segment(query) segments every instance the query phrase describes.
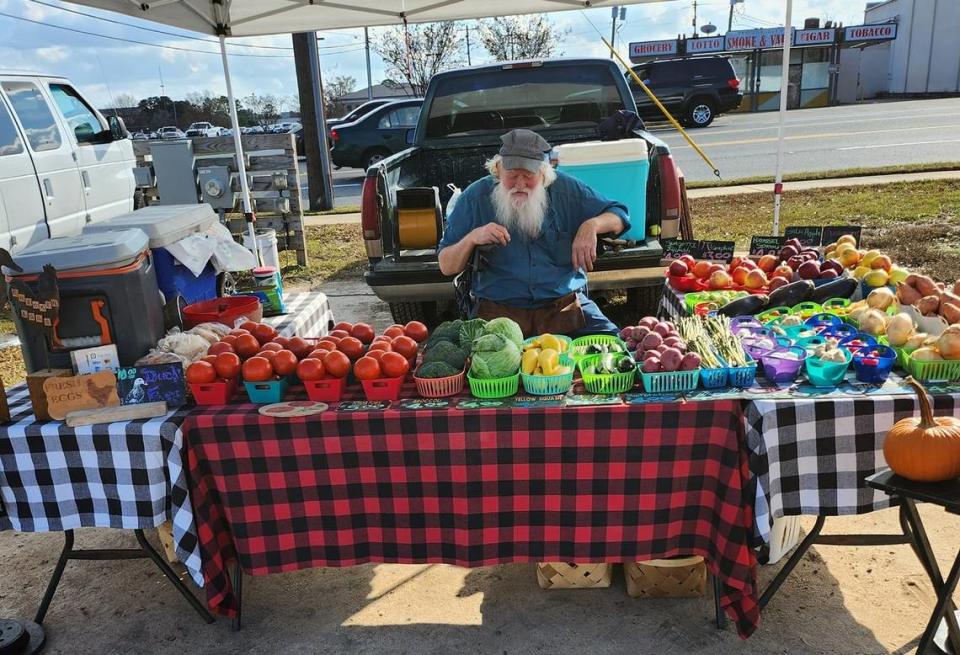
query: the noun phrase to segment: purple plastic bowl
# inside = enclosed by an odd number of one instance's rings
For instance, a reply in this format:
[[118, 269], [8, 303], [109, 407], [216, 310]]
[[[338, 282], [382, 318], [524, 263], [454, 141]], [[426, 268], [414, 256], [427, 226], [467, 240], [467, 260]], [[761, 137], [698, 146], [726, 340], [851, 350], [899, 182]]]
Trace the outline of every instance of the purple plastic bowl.
[[[781, 383], [795, 380], [801, 369], [807, 356], [806, 350], [798, 346], [776, 348], [761, 357], [765, 376], [773, 382]], [[799, 359], [786, 358], [782, 355], [788, 352], [795, 353]]]

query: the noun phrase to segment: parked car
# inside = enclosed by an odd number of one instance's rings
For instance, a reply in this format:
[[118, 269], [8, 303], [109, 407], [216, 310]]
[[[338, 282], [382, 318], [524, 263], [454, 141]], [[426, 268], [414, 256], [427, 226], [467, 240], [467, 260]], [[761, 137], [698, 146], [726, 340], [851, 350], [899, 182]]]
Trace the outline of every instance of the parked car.
[[[402, 250], [397, 240], [396, 199], [398, 188], [438, 187], [443, 212], [451, 196], [450, 183], [462, 189], [485, 175], [484, 164], [501, 147], [500, 137], [509, 129], [523, 127], [536, 130], [553, 145], [597, 140], [597, 124], [620, 109], [636, 110], [633, 98], [619, 67], [609, 59], [567, 59], [532, 62], [511, 66], [500, 64], [443, 72], [434, 76], [429, 83], [410, 147], [368, 167], [361, 192], [361, 228], [368, 258], [365, 280], [377, 296], [389, 304], [394, 320], [400, 323], [415, 319], [431, 323], [454, 298], [453, 280], [440, 272], [435, 249]], [[630, 305], [654, 314], [664, 278], [659, 237], [664, 219], [678, 217], [683, 202], [678, 170], [667, 145], [648, 132], [641, 133], [647, 144], [650, 169], [646, 190], [646, 239], [622, 250], [602, 252], [588, 276], [590, 290], [626, 289]], [[353, 124], [335, 128], [341, 134], [333, 159], [352, 128], [378, 119], [372, 115]], [[386, 113], [393, 110], [406, 102], [385, 107]]]
[[[711, 124], [716, 116], [737, 109], [743, 97], [739, 80], [729, 60], [724, 57], [712, 56], [681, 59], [660, 60], [637, 65], [632, 68], [659, 100], [678, 120], [691, 127], [705, 127]], [[662, 119], [663, 115], [628, 73], [626, 75], [640, 114], [643, 118]]]
[[339, 118], [331, 118], [326, 120], [326, 125], [330, 128], [335, 127], [336, 125], [348, 123], [356, 121], [375, 109], [391, 101], [382, 98], [378, 100], [371, 100], [362, 104], [350, 112]]
[[354, 122], [339, 125], [331, 131], [330, 137], [333, 143], [331, 158], [335, 166], [368, 168], [388, 157], [407, 148], [407, 132], [416, 126], [423, 100], [419, 98], [410, 100], [392, 101], [381, 106]]
[[302, 124], [289, 132], [294, 135], [297, 154], [301, 156], [305, 156], [305, 146], [304, 142], [303, 129]]
[[266, 133], [285, 133], [289, 132], [296, 127], [300, 126], [300, 123], [295, 121], [283, 121], [271, 125], [266, 129]]
[[132, 134], [131, 137], [134, 140], [148, 140], [151, 138], [149, 133], [141, 130]]
[[14, 253], [43, 238], [78, 234], [84, 225], [133, 211], [135, 187], [133, 168], [136, 164], [132, 144], [122, 120], [116, 116], [105, 117], [65, 78], [41, 74], [0, 73], [0, 233], [0, 246]]
[[180, 139], [185, 138], [185, 133], [175, 126], [166, 126], [159, 129], [159, 138], [166, 140]]
[[222, 128], [215, 126], [208, 122], [194, 122], [189, 126], [185, 132], [185, 137], [210, 137], [221, 136], [221, 132]]

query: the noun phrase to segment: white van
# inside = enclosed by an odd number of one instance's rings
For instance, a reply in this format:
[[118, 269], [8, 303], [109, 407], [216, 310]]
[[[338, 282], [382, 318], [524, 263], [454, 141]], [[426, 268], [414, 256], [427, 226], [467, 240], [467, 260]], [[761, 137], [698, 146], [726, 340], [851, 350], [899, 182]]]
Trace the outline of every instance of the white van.
[[121, 119], [114, 116], [105, 119], [64, 77], [0, 70], [0, 247], [15, 253], [29, 244], [44, 238], [79, 234], [84, 225], [133, 211], [135, 187], [133, 168], [136, 164], [131, 141]]

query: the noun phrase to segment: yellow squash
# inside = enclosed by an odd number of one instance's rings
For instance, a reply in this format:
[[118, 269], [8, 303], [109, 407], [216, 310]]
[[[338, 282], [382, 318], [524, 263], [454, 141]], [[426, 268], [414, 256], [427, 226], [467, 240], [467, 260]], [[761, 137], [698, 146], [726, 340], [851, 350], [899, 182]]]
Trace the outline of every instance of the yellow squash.
[[526, 374], [534, 374], [539, 364], [539, 358], [542, 351], [538, 348], [531, 348], [524, 351], [522, 355], [521, 366], [522, 372]]
[[556, 349], [550, 348], [543, 348], [539, 354], [539, 365], [542, 370], [544, 375], [548, 376], [557, 375], [556, 371], [559, 365], [559, 353]]

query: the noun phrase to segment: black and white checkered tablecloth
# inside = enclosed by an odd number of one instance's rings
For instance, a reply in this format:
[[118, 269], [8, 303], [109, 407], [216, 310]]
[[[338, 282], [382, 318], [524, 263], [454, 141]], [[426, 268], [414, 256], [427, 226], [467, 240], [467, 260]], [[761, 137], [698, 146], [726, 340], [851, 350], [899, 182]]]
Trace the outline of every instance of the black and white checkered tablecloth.
[[[866, 486], [864, 478], [887, 467], [882, 449], [886, 434], [899, 419], [916, 416], [919, 411], [916, 397], [907, 395], [813, 400], [755, 400], [744, 403], [744, 415], [747, 446], [750, 450], [750, 469], [757, 483], [755, 517], [760, 536], [767, 542], [774, 518], [792, 515], [817, 515], [830, 516], [866, 513], [891, 506], [889, 495]], [[957, 415], [960, 411], [960, 396], [947, 394], [933, 395], [935, 411], [944, 415]]]
[[263, 322], [270, 324], [281, 334], [285, 336], [317, 337], [326, 335], [333, 327], [335, 323], [332, 311], [326, 295], [320, 292], [302, 292], [285, 294], [284, 301], [287, 310], [286, 314], [265, 318]]
[[28, 532], [60, 531], [84, 527], [103, 527], [127, 529], [153, 528], [168, 520], [172, 521], [175, 550], [197, 585], [203, 585], [195, 523], [182, 460], [183, 436], [180, 426], [187, 412], [182, 408], [157, 418], [71, 428], [59, 421], [39, 422], [34, 418], [26, 384], [7, 390], [12, 422], [0, 426], [0, 496], [4, 511], [0, 516], [0, 528]]
[[676, 290], [667, 283], [665, 283], [663, 289], [661, 300], [658, 312], [658, 317], [674, 320], [688, 315], [686, 309], [684, 301], [684, 294]]

